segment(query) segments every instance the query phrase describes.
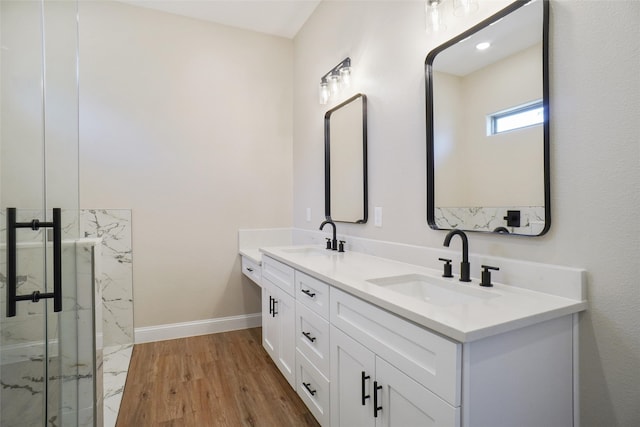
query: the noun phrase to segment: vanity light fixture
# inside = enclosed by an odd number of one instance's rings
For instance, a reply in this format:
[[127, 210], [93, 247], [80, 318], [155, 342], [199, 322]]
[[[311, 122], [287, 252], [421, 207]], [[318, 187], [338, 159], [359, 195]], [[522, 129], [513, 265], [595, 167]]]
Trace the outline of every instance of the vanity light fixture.
[[350, 86], [351, 82], [351, 61], [349, 57], [347, 57], [337, 65], [320, 78], [319, 95], [319, 103], [323, 105], [327, 104], [331, 96], [337, 95], [341, 90]]
[[425, 0], [426, 20], [427, 33], [435, 33], [447, 29], [447, 15], [451, 13], [446, 11], [448, 3], [452, 3], [453, 15], [460, 17], [474, 13], [479, 9], [478, 0]]

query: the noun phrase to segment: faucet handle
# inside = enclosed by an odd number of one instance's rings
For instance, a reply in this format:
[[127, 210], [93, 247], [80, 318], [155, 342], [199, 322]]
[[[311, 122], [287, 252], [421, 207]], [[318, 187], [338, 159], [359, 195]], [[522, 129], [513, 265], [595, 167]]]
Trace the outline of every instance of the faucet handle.
[[487, 287], [492, 287], [493, 285], [491, 282], [491, 270], [499, 271], [499, 269], [500, 268], [491, 266], [485, 265], [480, 265], [483, 270], [481, 274], [481, 281], [480, 286]]
[[442, 277], [450, 278], [453, 277], [452, 272], [452, 268], [451, 264], [452, 260], [451, 259], [443, 258], [437, 258], [441, 261], [446, 262], [443, 266], [444, 270]]
[[331, 238], [326, 238], [326, 248], [327, 250], [331, 250], [332, 249], [332, 245]]
[[340, 239], [339, 244], [338, 252], [344, 252], [344, 247], [345, 241]]

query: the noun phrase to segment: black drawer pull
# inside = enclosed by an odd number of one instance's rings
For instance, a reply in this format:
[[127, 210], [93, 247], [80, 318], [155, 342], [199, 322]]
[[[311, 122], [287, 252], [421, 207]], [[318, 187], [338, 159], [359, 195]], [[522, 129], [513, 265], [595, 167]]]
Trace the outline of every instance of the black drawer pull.
[[381, 390], [383, 387], [379, 385], [377, 381], [374, 381], [374, 418], [378, 418], [378, 412], [383, 410], [382, 406], [378, 406], [378, 390]]
[[366, 383], [365, 385], [366, 380], [370, 379], [370, 376], [366, 375], [364, 370], [361, 373], [361, 377], [362, 397], [362, 404], [364, 407], [366, 399], [372, 397], [368, 394], [366, 394]]
[[316, 294], [312, 292], [309, 290], [305, 289], [301, 289], [301, 292], [305, 294], [311, 298], [314, 298]]
[[246, 270], [250, 272], [252, 272], [255, 270], [253, 268], [249, 267], [247, 267]]
[[310, 332], [304, 332], [303, 330], [302, 334], [311, 342], [315, 342], [316, 338], [317, 337], [312, 337]]
[[310, 388], [311, 383], [307, 383], [303, 382], [303, 385], [312, 396], [316, 394], [317, 391]]

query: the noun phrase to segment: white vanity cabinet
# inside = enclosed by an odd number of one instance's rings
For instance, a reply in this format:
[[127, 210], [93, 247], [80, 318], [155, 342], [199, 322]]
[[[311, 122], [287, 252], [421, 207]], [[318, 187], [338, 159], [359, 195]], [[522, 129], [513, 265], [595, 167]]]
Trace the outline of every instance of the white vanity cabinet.
[[331, 384], [331, 426], [393, 426], [397, 427], [418, 426], [460, 426], [459, 409], [452, 407], [440, 399], [425, 387], [332, 325], [331, 334], [332, 345], [331, 362], [332, 369]]
[[[512, 300], [522, 308], [515, 308], [498, 299], [482, 301], [474, 309], [482, 311], [483, 316], [475, 315], [470, 333], [483, 336], [458, 339], [455, 331], [433, 328], [400, 315], [384, 300], [369, 299], [366, 288], [358, 289], [345, 283], [360, 270], [366, 278], [377, 263], [385, 262], [377, 258], [356, 268], [349, 264], [346, 275], [329, 279], [330, 285], [312, 276], [314, 271], [322, 271], [318, 277], [325, 277], [335, 269], [333, 258], [316, 258], [305, 267], [301, 260], [292, 267], [265, 254], [262, 261], [263, 313], [263, 345], [281, 371], [323, 427], [402, 427], [425, 426], [454, 427], [575, 427], [580, 423], [577, 414], [577, 308], [557, 315], [547, 311], [534, 322], [525, 317], [512, 316], [519, 327], [496, 322], [492, 315], [505, 316], [522, 309], [523, 303], [536, 304], [557, 301], [538, 293], [519, 292]], [[441, 321], [443, 316], [470, 316], [471, 305], [458, 304], [444, 312], [437, 305], [420, 305], [425, 311]], [[510, 290], [503, 287], [501, 298], [507, 300]], [[358, 298], [345, 290], [357, 289]], [[277, 255], [285, 262], [288, 257]]]
[[[331, 288], [331, 400], [332, 427], [349, 426], [417, 426], [428, 425], [454, 427], [505, 427], [574, 426], [574, 351], [573, 346], [574, 318], [568, 315], [464, 344], [443, 337], [335, 288]], [[380, 410], [374, 411], [376, 398]]]
[[263, 346], [269, 354], [292, 387], [295, 387], [295, 302], [294, 298], [287, 290], [293, 290], [293, 268], [270, 258], [264, 257], [262, 264], [262, 324]]
[[460, 364], [461, 346], [336, 289], [331, 289], [331, 402], [332, 426], [382, 426], [397, 427], [430, 425], [455, 427], [460, 425]]

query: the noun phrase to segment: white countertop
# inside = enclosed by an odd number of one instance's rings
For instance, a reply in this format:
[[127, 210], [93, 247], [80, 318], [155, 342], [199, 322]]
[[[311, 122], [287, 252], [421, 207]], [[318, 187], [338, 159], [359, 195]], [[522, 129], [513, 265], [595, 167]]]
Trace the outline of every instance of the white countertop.
[[261, 265], [262, 252], [261, 254], [260, 249], [255, 248], [253, 249], [240, 249], [239, 252], [241, 255], [249, 259], [258, 265]]
[[[404, 263], [356, 252], [339, 253], [332, 251], [309, 251], [291, 252], [293, 247], [272, 247], [260, 248], [261, 252], [294, 268], [380, 307], [459, 342], [469, 342], [581, 311], [587, 309], [587, 301], [581, 301], [496, 283], [492, 288], [479, 287], [479, 279], [473, 278], [471, 284], [458, 281], [456, 265], [454, 268], [454, 278], [448, 279], [441, 278], [442, 271]], [[396, 276], [406, 274], [420, 274], [434, 277], [437, 281], [453, 287], [466, 287], [461, 291], [490, 297], [451, 303], [445, 306], [433, 304], [425, 300], [404, 295], [366, 281], [369, 279]], [[241, 254], [259, 262], [261, 254], [245, 253]], [[312, 248], [323, 249], [320, 245]]]

